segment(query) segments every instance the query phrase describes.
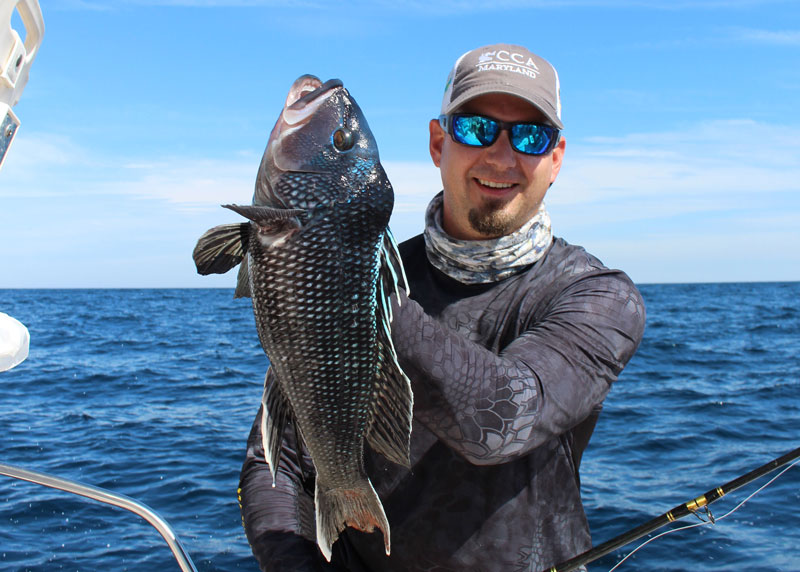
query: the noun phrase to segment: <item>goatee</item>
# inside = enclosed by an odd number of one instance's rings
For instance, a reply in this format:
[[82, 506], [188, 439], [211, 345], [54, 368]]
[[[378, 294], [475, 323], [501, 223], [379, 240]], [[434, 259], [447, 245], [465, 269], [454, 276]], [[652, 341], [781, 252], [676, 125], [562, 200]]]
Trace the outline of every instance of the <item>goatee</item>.
[[502, 237], [514, 231], [518, 226], [510, 213], [505, 212], [502, 208], [505, 204], [503, 201], [487, 201], [480, 207], [471, 208], [468, 213], [468, 220], [473, 230], [490, 239]]

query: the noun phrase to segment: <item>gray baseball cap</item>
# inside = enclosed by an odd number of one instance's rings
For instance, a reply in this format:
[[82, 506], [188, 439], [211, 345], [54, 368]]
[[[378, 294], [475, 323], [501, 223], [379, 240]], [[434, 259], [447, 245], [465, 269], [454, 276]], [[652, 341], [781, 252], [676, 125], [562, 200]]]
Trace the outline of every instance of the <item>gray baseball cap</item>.
[[442, 114], [450, 114], [467, 101], [481, 95], [491, 93], [504, 93], [516, 96], [529, 102], [541, 111], [554, 126], [562, 130], [560, 91], [558, 74], [550, 63], [521, 46], [506, 44], [494, 44], [469, 51], [458, 58], [448, 77], [441, 109]]

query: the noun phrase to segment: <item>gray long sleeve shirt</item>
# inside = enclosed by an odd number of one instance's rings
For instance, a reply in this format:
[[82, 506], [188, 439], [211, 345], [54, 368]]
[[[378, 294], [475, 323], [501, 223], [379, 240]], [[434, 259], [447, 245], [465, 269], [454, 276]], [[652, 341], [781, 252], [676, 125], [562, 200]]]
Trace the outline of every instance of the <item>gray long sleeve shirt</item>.
[[608, 269], [582, 249], [557, 238], [543, 258], [521, 273], [493, 284], [463, 285], [429, 265], [421, 236], [401, 244], [401, 253], [408, 277], [412, 298], [395, 307], [394, 342], [402, 367], [412, 381], [415, 399], [410, 468], [401, 467], [367, 451], [367, 471], [383, 503], [391, 528], [392, 555], [386, 558], [380, 533], [367, 535], [348, 528], [334, 547], [333, 565], [324, 564], [314, 553], [313, 500], [313, 465], [296, 451], [294, 434], [287, 434], [280, 470], [287, 478], [273, 490], [257, 436], [257, 418], [242, 475], [241, 495], [246, 531], [263, 570], [439, 571], [462, 570], [486, 571], [541, 570], [590, 548], [589, 529], [580, 499], [578, 467], [606, 394], [638, 346], [643, 333], [645, 314], [641, 295], [624, 273]]

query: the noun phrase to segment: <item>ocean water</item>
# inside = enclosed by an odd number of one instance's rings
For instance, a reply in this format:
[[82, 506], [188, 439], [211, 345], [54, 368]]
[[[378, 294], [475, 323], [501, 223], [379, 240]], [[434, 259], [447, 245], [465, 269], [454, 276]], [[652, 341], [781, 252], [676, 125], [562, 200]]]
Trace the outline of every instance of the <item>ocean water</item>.
[[[0, 309], [27, 324], [32, 335], [29, 360], [0, 376], [0, 461], [111, 489], [144, 502], [171, 523], [200, 571], [257, 571], [242, 530], [235, 492], [246, 436], [258, 406], [267, 361], [257, 341], [249, 300], [232, 300], [232, 289], [169, 290], [0, 290]], [[800, 283], [642, 285], [648, 313], [644, 342], [610, 394], [581, 468], [584, 500], [596, 544], [609, 539], [785, 453], [800, 446]], [[132, 513], [25, 482], [0, 477], [0, 571], [179, 570], [156, 530]], [[763, 478], [710, 505], [717, 524], [672, 533], [643, 547], [617, 570], [675, 571], [694, 570], [800, 571], [800, 469], [797, 465], [725, 519], [718, 519], [768, 480]], [[644, 539], [589, 565], [590, 570], [608, 570]], [[686, 518], [671, 527], [699, 522]]]

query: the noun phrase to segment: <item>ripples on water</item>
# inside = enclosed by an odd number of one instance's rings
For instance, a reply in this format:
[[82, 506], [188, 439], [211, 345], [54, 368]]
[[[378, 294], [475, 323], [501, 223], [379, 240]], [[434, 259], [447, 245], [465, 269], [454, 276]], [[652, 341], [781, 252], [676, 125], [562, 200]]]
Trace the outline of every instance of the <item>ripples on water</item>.
[[[267, 363], [256, 337], [249, 301], [234, 301], [230, 290], [45, 290], [41, 291], [0, 291], [0, 307], [26, 324], [32, 334], [29, 360], [0, 377], [0, 429], [5, 437], [0, 455], [2, 461], [86, 482], [131, 496], [155, 509], [172, 524], [200, 570], [257, 570], [242, 532], [235, 496], [246, 433], [256, 411]], [[46, 488], [2, 478], [0, 485], [0, 570], [177, 570], [168, 548], [156, 531], [135, 515]]]
[[[201, 571], [257, 570], [241, 527], [235, 492], [246, 436], [258, 405], [266, 362], [257, 340], [249, 301], [233, 300], [231, 290], [0, 290], [0, 309], [24, 322], [31, 330], [31, 355], [21, 366], [0, 375], [0, 461], [52, 473], [117, 491], [148, 504], [172, 524]], [[602, 542], [798, 446], [800, 433], [800, 283], [775, 284], [642, 285], [648, 309], [647, 331], [640, 349], [612, 391], [582, 467], [584, 498], [596, 544]], [[178, 570], [157, 531], [130, 513], [35, 485], [0, 477], [0, 570]], [[716, 526], [675, 533], [646, 546], [619, 570], [800, 570], [800, 465]], [[710, 506], [718, 517], [763, 483], [763, 479]], [[630, 547], [589, 567], [607, 571]]]
[[[602, 542], [800, 446], [800, 283], [748, 284], [642, 285], [648, 316], [644, 341], [611, 393], [582, 466], [583, 491], [595, 543]], [[619, 569], [624, 570], [800, 570], [800, 466], [796, 467], [718, 525], [678, 532], [650, 543]], [[769, 479], [762, 479], [710, 505], [712, 513], [720, 517]], [[607, 570], [618, 561], [620, 554], [606, 556], [592, 569]], [[625, 555], [636, 543], [620, 551]], [[688, 517], [678, 524], [692, 524]]]

